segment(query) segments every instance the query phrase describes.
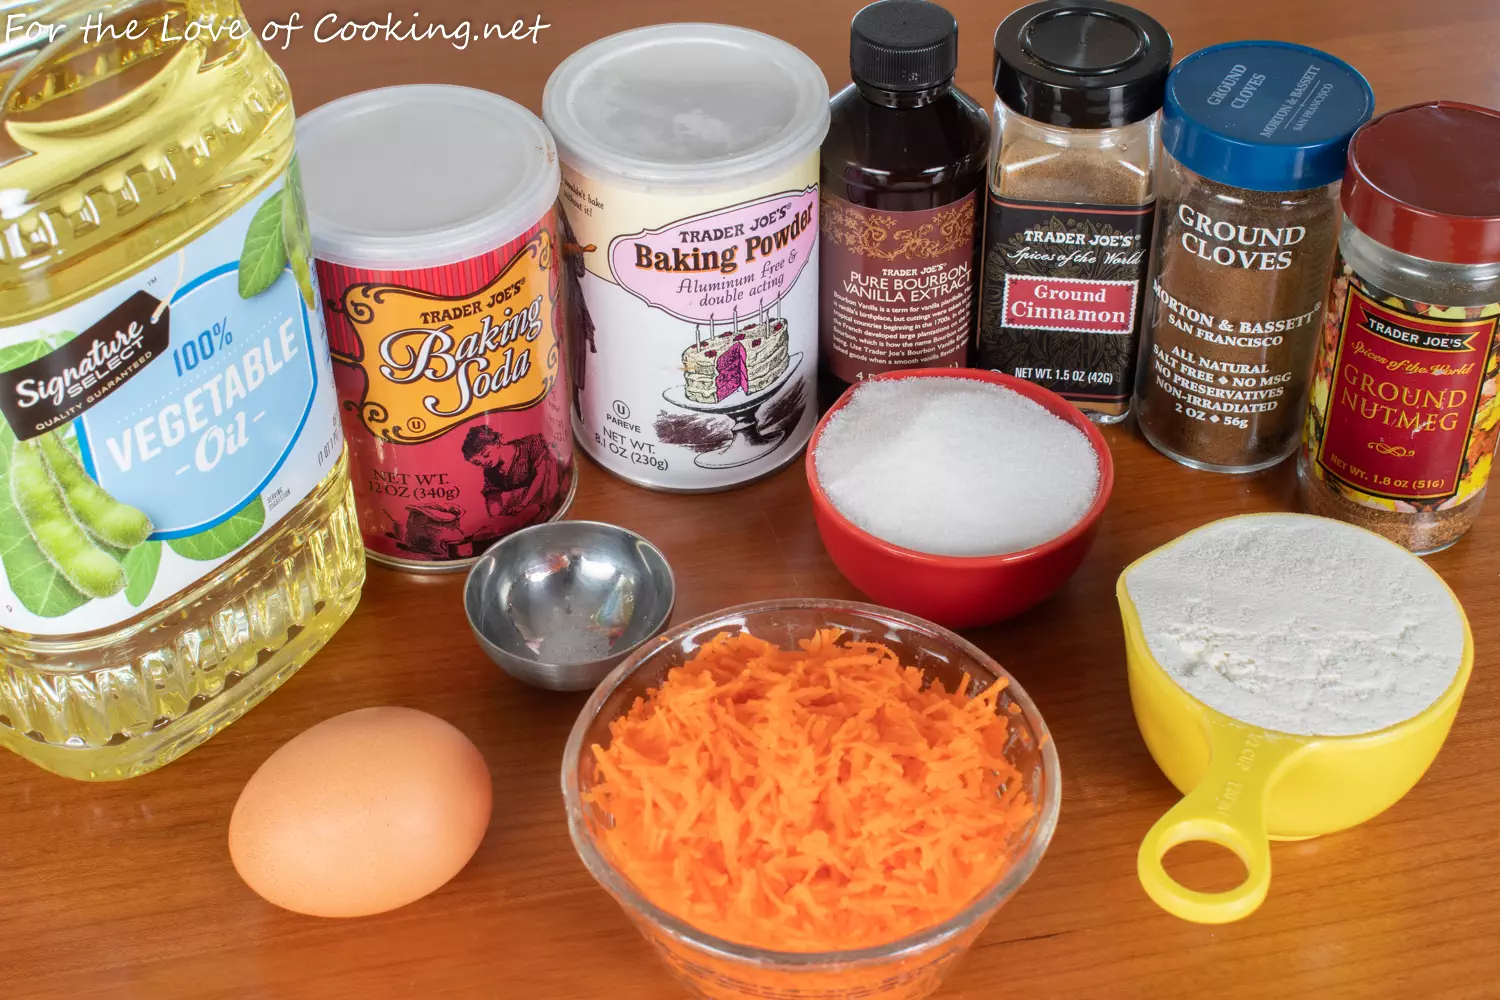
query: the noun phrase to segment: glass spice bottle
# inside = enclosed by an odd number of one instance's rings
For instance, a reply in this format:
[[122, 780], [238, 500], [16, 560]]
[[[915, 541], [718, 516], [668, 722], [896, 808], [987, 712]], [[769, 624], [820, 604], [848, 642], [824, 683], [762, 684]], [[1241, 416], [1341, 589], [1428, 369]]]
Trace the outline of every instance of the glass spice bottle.
[[1248, 473], [1276, 465], [1297, 448], [1338, 232], [1338, 192], [1350, 136], [1372, 114], [1374, 93], [1355, 68], [1310, 47], [1280, 42], [1248, 41], [1212, 46], [1182, 60], [1169, 77], [1164, 105], [1154, 256], [1137, 376], [1135, 411], [1141, 432], [1154, 447], [1183, 464], [1215, 472]]
[[1118, 3], [1046, 0], [1017, 9], [1000, 24], [995, 37], [995, 125], [989, 169], [988, 208], [977, 356], [978, 366], [1025, 378], [1058, 392], [1100, 422], [1115, 423], [1128, 416], [1154, 211], [1158, 115], [1173, 50], [1168, 32], [1150, 16]]
[[990, 127], [981, 107], [954, 85], [957, 62], [957, 22], [947, 10], [925, 0], [881, 0], [858, 11], [851, 24], [850, 66], [853, 82], [831, 99], [829, 132], [822, 147], [820, 209], [820, 394], [822, 406], [831, 405], [850, 384], [879, 372], [916, 367], [965, 367], [968, 361], [975, 311], [980, 233], [980, 199]]
[[1476, 521], [1485, 495], [1500, 426], [1500, 335], [1500, 198], [1495, 165], [1500, 159], [1500, 111], [1449, 102], [1433, 102], [1387, 112], [1361, 129], [1351, 143], [1342, 199], [1344, 216], [1327, 317], [1317, 356], [1299, 463], [1300, 492], [1308, 510], [1374, 530], [1422, 555], [1455, 543]]

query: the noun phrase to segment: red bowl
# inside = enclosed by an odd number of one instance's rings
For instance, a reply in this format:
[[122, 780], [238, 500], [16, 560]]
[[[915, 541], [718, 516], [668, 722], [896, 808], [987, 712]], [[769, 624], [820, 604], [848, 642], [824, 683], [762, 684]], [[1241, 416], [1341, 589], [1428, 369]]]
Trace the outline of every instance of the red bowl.
[[852, 398], [853, 386], [820, 419], [808, 445], [805, 461], [815, 520], [824, 545], [836, 566], [853, 585], [877, 603], [920, 616], [950, 628], [974, 627], [998, 622], [1029, 610], [1059, 589], [1075, 572], [1092, 545], [1114, 484], [1112, 455], [1101, 433], [1081, 411], [1052, 391], [1025, 380], [987, 370], [938, 368], [900, 371], [874, 376], [872, 380], [915, 378], [964, 378], [1002, 386], [1029, 398], [1082, 431], [1099, 457], [1099, 483], [1096, 498], [1079, 522], [1062, 535], [1030, 548], [997, 556], [959, 557], [928, 554], [888, 543], [855, 525], [836, 509], [817, 480], [816, 451], [828, 420]]

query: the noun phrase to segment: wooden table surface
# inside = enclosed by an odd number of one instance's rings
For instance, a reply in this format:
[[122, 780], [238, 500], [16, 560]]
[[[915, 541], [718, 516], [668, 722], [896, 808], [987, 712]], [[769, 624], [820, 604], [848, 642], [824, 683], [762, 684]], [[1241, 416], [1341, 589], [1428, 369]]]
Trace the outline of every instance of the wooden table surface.
[[[326, 649], [258, 709], [175, 764], [131, 782], [95, 786], [56, 778], [9, 754], [0, 754], [0, 994], [18, 997], [266, 998], [513, 997], [523, 1000], [641, 1000], [681, 995], [624, 916], [578, 861], [566, 832], [557, 776], [564, 739], [585, 697], [533, 691], [497, 671], [472, 644], [460, 605], [461, 577], [420, 578], [372, 567], [360, 609]], [[1153, 764], [1131, 718], [1113, 584], [1127, 562], [1184, 531], [1226, 514], [1292, 508], [1295, 498], [1291, 464], [1245, 479], [1190, 472], [1156, 454], [1127, 427], [1108, 432], [1118, 477], [1099, 541], [1078, 576], [1055, 598], [1021, 620], [971, 634], [1030, 690], [1054, 732], [1065, 778], [1061, 820], [1049, 852], [1030, 881], [996, 918], [941, 994], [944, 998], [1491, 997], [1500, 995], [1500, 822], [1493, 767], [1500, 733], [1500, 610], [1493, 598], [1500, 566], [1500, 500], [1461, 544], [1431, 560], [1465, 602], [1479, 649], [1473, 679], [1449, 741], [1428, 775], [1401, 804], [1361, 828], [1313, 841], [1274, 845], [1271, 895], [1252, 918], [1226, 927], [1195, 926], [1166, 915], [1147, 900], [1134, 875], [1136, 844], [1177, 795]], [[226, 852], [227, 821], [240, 787], [273, 749], [319, 720], [360, 706], [409, 705], [451, 720], [480, 746], [494, 775], [495, 809], [491, 830], [470, 865], [437, 893], [396, 913], [335, 922], [292, 915], [261, 901], [237, 878]], [[847, 24], [858, 0], [763, 0], [756, 4], [698, 4], [682, 0], [547, 0], [538, 44], [482, 42], [456, 52], [442, 42], [316, 44], [306, 29], [279, 55], [301, 110], [356, 90], [394, 83], [450, 82], [497, 90], [537, 110], [546, 75], [572, 49], [615, 30], [662, 21], [723, 18], [783, 36], [817, 58], [835, 88], [847, 81]], [[1500, 22], [1496, 0], [1267, 0], [1241, 4], [1140, 0], [1172, 33], [1180, 55], [1219, 41], [1268, 35], [1322, 46], [1366, 71], [1383, 108], [1437, 96], [1500, 106], [1500, 70], [1492, 57]], [[665, 551], [679, 577], [678, 620], [741, 602], [793, 595], [854, 597], [817, 540], [801, 465], [747, 489], [717, 495], [665, 497], [628, 486], [584, 461], [574, 516], [612, 521], [644, 533]], [[1010, 5], [950, 0], [963, 32], [960, 83], [988, 106], [989, 36]], [[420, 10], [424, 19], [530, 20], [533, 6], [434, 0], [417, 6], [350, 0], [333, 9], [349, 20]], [[1189, 883], [1225, 889], [1223, 858], [1194, 854], [1178, 870]], [[298, 9], [309, 25], [330, 8], [257, 0], [248, 12], [255, 23]]]

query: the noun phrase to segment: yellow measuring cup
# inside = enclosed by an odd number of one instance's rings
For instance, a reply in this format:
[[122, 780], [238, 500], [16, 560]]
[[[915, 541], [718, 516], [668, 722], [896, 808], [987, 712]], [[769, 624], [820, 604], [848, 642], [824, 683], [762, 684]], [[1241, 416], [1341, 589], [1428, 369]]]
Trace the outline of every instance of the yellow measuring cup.
[[[1125, 580], [1133, 568], [1189, 536], [1185, 535], [1128, 566], [1116, 584], [1123, 619], [1130, 693], [1137, 724], [1157, 765], [1185, 796], [1149, 830], [1138, 851], [1137, 874], [1150, 898], [1177, 917], [1201, 923], [1226, 923], [1246, 917], [1264, 901], [1271, 877], [1270, 840], [1300, 840], [1345, 829], [1372, 818], [1401, 799], [1427, 770], [1448, 734], [1473, 667], [1473, 638], [1461, 605], [1446, 584], [1464, 629], [1464, 648], [1457, 677], [1437, 701], [1409, 720], [1368, 734], [1332, 737], [1296, 736], [1247, 725], [1213, 709], [1184, 691], [1151, 654]], [[1161, 861], [1171, 848], [1190, 841], [1206, 841], [1232, 850], [1249, 873], [1242, 884], [1228, 892], [1208, 893], [1185, 888], [1166, 872]]]

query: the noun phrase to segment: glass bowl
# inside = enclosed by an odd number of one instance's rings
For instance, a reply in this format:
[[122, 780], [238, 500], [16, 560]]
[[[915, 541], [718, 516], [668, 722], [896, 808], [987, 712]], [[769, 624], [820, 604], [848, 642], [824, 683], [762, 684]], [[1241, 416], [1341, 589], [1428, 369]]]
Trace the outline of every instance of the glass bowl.
[[[995, 913], [1033, 872], [1054, 834], [1060, 803], [1060, 771], [1056, 752], [1040, 714], [1023, 689], [985, 653], [947, 629], [903, 613], [871, 605], [837, 600], [785, 599], [733, 607], [680, 625], [638, 649], [603, 681], [585, 705], [567, 743], [562, 768], [562, 783], [571, 838], [588, 871], [609, 891], [691, 993], [712, 1000], [914, 1000], [931, 995]], [[965, 672], [983, 688], [1001, 677], [1009, 680], [997, 703], [1008, 714], [1011, 734], [1007, 752], [1037, 809], [1031, 821], [1008, 843], [994, 845], [1014, 858], [1002, 876], [948, 921], [881, 946], [837, 952], [773, 951], [739, 944], [710, 935], [652, 905], [613, 864], [597, 835], [612, 819], [586, 797], [598, 778], [590, 746], [610, 743], [609, 725], [715, 634], [744, 631], [788, 649], [827, 626], [841, 628], [853, 639], [886, 644], [907, 664], [953, 689]]]

